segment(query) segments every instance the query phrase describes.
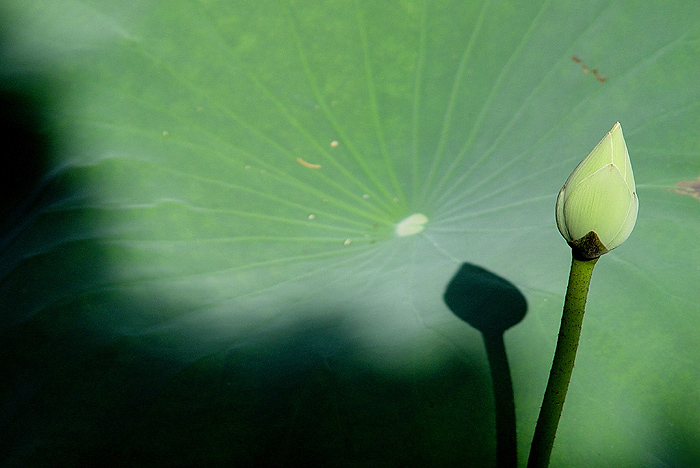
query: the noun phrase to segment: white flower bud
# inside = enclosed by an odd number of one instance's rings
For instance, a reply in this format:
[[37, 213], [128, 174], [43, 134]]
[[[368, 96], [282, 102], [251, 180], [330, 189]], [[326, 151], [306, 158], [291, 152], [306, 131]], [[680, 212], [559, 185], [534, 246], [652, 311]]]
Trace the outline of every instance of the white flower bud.
[[596, 258], [620, 245], [627, 239], [635, 224], [638, 210], [638, 202], [633, 174], [628, 152], [619, 121], [613, 127], [571, 174], [559, 193], [556, 206], [556, 218], [558, 229], [574, 250], [574, 254], [585, 259]]

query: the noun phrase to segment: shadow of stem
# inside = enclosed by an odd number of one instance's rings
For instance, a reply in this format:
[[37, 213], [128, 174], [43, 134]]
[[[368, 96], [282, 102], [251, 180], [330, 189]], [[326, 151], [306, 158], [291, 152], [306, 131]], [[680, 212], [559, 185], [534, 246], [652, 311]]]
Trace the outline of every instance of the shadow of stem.
[[512, 381], [504, 341], [504, 332], [524, 319], [527, 309], [527, 303], [522, 293], [510, 282], [478, 266], [464, 263], [448, 284], [444, 296], [444, 301], [454, 314], [482, 333], [490, 367], [495, 407], [497, 447], [497, 467], [502, 468], [512, 468], [517, 466], [517, 444], [515, 408]]
[[513, 389], [510, 371], [502, 333], [495, 334], [482, 334], [484, 341], [491, 373], [495, 406], [497, 445], [497, 467], [517, 467], [517, 459], [516, 420]]

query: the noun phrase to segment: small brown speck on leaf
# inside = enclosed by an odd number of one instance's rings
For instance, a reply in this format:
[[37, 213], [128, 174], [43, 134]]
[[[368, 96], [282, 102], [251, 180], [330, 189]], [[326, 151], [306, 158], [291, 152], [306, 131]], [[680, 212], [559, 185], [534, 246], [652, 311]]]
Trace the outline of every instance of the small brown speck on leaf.
[[322, 165], [317, 164], [313, 164], [306, 161], [299, 157], [295, 159], [297, 160], [296, 161], [303, 166], [312, 169], [320, 169]]

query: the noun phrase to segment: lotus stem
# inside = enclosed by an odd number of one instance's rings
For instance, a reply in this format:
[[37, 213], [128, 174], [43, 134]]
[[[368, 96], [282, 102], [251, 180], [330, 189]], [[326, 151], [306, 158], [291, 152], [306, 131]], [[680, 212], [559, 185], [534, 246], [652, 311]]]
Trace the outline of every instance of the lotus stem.
[[598, 258], [580, 260], [575, 255], [572, 259], [570, 274], [556, 349], [543, 401], [534, 434], [527, 468], [544, 468], [548, 467], [556, 433], [570, 381], [573, 369], [580, 336], [585, 309], [586, 300], [593, 270]]

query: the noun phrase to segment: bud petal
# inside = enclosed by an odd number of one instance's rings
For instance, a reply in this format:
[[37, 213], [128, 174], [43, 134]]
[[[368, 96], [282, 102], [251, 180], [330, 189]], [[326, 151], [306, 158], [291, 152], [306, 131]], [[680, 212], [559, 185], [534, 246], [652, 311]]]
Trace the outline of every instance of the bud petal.
[[[556, 210], [557, 225], [561, 234], [575, 250], [582, 243], [587, 244], [583, 257], [595, 258], [618, 246], [627, 239], [635, 224], [638, 210], [638, 202], [632, 169], [627, 149], [619, 122], [613, 127], [571, 174], [562, 188], [557, 199]], [[591, 250], [591, 233], [595, 234], [597, 248]]]

